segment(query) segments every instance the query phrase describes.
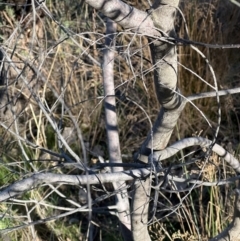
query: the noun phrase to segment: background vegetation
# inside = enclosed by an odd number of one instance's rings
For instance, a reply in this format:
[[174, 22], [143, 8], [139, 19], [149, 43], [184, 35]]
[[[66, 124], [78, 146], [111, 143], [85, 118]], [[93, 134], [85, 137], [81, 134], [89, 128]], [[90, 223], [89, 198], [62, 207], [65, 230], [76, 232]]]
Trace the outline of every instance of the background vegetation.
[[[105, 17], [81, 1], [61, 1], [47, 0], [45, 3], [49, 10], [49, 17], [36, 4], [34, 12], [30, 5], [16, 5], [15, 1], [0, 1], [0, 31], [1, 47], [7, 54], [14, 65], [10, 64], [8, 59], [4, 59], [6, 67], [6, 82], [1, 85], [1, 101], [0, 116], [1, 120], [0, 157], [0, 185], [3, 186], [34, 173], [49, 170], [59, 173], [79, 174], [79, 168], [63, 166], [61, 158], [51, 156], [40, 149], [44, 148], [60, 154], [62, 147], [46, 117], [39, 107], [38, 99], [42, 101], [46, 109], [50, 110], [69, 146], [83, 160], [82, 140], [87, 150], [87, 160], [91, 166], [97, 163], [99, 155], [107, 159], [107, 148], [104, 119], [101, 59], [104, 45]], [[132, 161], [132, 155], [144, 140], [150, 128], [146, 113], [154, 120], [160, 107], [155, 97], [151, 67], [151, 59], [147, 39], [127, 33], [119, 27], [116, 37], [117, 52], [115, 63], [115, 77], [119, 131], [124, 162]], [[89, 230], [88, 213], [79, 213], [40, 224], [21, 226], [38, 220], [57, 215], [73, 209], [86, 202], [82, 198], [85, 192], [77, 187], [57, 186], [46, 185], [11, 201], [0, 204], [2, 240], [84, 240]], [[229, 200], [234, 186], [228, 185], [223, 187], [199, 188], [188, 194], [165, 194], [163, 201], [164, 205], [176, 206], [186, 196], [176, 214], [168, 216], [161, 212], [157, 213], [156, 220], [149, 228], [153, 240], [199, 240], [204, 240], [219, 233], [231, 221], [232, 204]], [[186, 20], [190, 39], [198, 42], [224, 44], [234, 44], [240, 42], [240, 10], [226, 0], [193, 0], [182, 2], [180, 8]], [[196, 78], [192, 72], [196, 73], [212, 85], [213, 81], [202, 58], [187, 45], [178, 48], [179, 54], [179, 86], [184, 96], [212, 90], [206, 84]], [[199, 47], [211, 62], [217, 76], [220, 90], [239, 86], [240, 74], [240, 55], [237, 49], [211, 49]], [[235, 95], [221, 98], [222, 123], [217, 142], [238, 157], [239, 143], [239, 96]], [[202, 180], [216, 180], [234, 175], [231, 169], [218, 156], [212, 155], [207, 165], [202, 166], [201, 157], [202, 149], [193, 155], [186, 157], [184, 152], [174, 160], [177, 164], [197, 157], [200, 161], [186, 169], [180, 168], [175, 172], [179, 175], [197, 175], [202, 170]], [[211, 138], [214, 132], [198, 111], [191, 105], [187, 105], [182, 114], [172, 138], [171, 143], [186, 136], [199, 135]], [[97, 212], [93, 216], [95, 240], [121, 240], [114, 215]], [[217, 103], [213, 97], [194, 102], [204, 114], [213, 126], [217, 126]], [[177, 30], [180, 37], [185, 38], [184, 22], [179, 12]], [[147, 1], [126, 1], [135, 7], [148, 8]], [[113, 204], [115, 198], [110, 198], [106, 201], [99, 202], [95, 208]], [[97, 199], [102, 190], [95, 186], [92, 190], [92, 196]], [[82, 136], [78, 136], [76, 126], [80, 128]], [[20, 76], [25, 76], [29, 89]], [[19, 141], [19, 136], [29, 142]], [[110, 184], [107, 189], [112, 190]], [[61, 103], [61, 97], [65, 104]]]

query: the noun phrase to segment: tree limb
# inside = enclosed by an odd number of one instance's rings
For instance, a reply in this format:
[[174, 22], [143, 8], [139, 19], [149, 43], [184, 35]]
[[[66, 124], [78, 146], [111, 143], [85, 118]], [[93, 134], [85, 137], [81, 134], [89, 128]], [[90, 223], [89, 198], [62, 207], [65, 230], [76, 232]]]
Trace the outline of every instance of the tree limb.
[[146, 12], [137, 9], [119, 0], [85, 0], [85, 2], [97, 10], [101, 11], [104, 15], [111, 19], [121, 26], [127, 30], [131, 30], [131, 31], [146, 35], [159, 36], [160, 36], [160, 34], [156, 29], [154, 25], [152, 20]]
[[[117, 120], [116, 107], [115, 93], [114, 80], [114, 52], [115, 44], [114, 35], [116, 32], [117, 24], [108, 18], [106, 26], [107, 28], [105, 42], [106, 47], [103, 52], [103, 62], [102, 66], [103, 72], [103, 83], [105, 95], [104, 101], [105, 111], [105, 117], [106, 129], [108, 141], [108, 150], [110, 163], [122, 163], [119, 137]], [[131, 229], [130, 208], [127, 189], [125, 189], [126, 185], [125, 181], [121, 181], [119, 182], [113, 182], [113, 184], [115, 191], [121, 189], [121, 192], [117, 192], [116, 197], [116, 203], [118, 212], [118, 216], [120, 224], [121, 232], [125, 241], [132, 241]], [[123, 167], [112, 167], [112, 172], [116, 172], [123, 171]]]
[[[175, 46], [171, 43], [159, 40], [153, 40], [149, 38], [151, 52], [153, 64], [155, 66], [154, 75], [154, 81], [156, 94], [159, 102], [162, 106], [162, 108], [154, 125], [147, 138], [142, 145], [138, 154], [138, 160], [142, 161], [141, 156], [147, 156], [154, 150], [159, 150], [164, 149], [167, 145], [175, 125], [185, 104], [182, 104], [182, 99], [176, 90], [177, 78], [177, 55]], [[141, 183], [139, 180], [135, 180], [134, 185], [134, 189], [132, 201], [132, 227], [134, 240], [143, 241], [147, 241], [151, 240], [148, 231], [148, 217], [149, 201], [151, 189], [151, 176]], [[177, 8], [180, 0], [156, 0], [153, 5], [150, 11], [151, 17], [153, 20], [154, 26], [158, 29], [162, 36], [168, 36], [173, 37], [175, 34], [174, 25], [176, 6]]]
[[[204, 98], [216, 97], [216, 92], [212, 91], [214, 92], [208, 92], [196, 94], [192, 95], [188, 97], [187, 98], [188, 101], [191, 101]], [[221, 96], [230, 95], [240, 93], [240, 89], [239, 87], [237, 88], [228, 89], [224, 90], [220, 90], [218, 91], [218, 95]]]
[[[107, 183], [112, 182], [127, 181], [135, 179], [146, 179], [151, 172], [151, 167], [147, 168], [142, 168], [119, 172], [111, 173], [106, 173], [83, 175], [68, 175], [64, 174], [44, 173], [36, 173], [31, 176], [16, 182], [0, 190], [0, 202], [5, 201], [16, 196], [20, 195], [24, 192], [35, 188], [40, 185], [45, 183], [50, 184], [58, 184], [77, 185], [96, 184]], [[209, 140], [204, 138], [198, 137], [193, 137], [184, 139], [161, 151], [154, 153], [154, 156], [148, 157], [151, 159], [153, 158], [158, 161], [164, 160], [174, 155], [178, 152], [185, 148], [192, 146], [199, 145], [205, 147], [209, 146], [213, 143]], [[238, 160], [232, 155], [225, 150], [220, 145], [215, 144], [213, 147], [213, 151], [215, 152], [225, 160], [240, 174], [240, 164]], [[179, 182], [187, 180], [174, 177], [171, 176], [171, 179]], [[225, 183], [213, 182], [213, 185], [222, 185]], [[193, 179], [189, 183], [196, 183]], [[210, 186], [210, 183], [206, 183], [206, 185]]]

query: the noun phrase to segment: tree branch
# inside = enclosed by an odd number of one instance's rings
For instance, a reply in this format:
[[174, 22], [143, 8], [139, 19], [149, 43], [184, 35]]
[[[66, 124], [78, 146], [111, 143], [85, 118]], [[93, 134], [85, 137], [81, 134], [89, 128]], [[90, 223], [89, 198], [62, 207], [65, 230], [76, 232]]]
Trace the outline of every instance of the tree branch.
[[[137, 156], [138, 160], [143, 161], [142, 156], [147, 156], [154, 150], [159, 150], [164, 149], [167, 145], [175, 125], [185, 104], [183, 104], [182, 99], [176, 90], [177, 78], [177, 55], [175, 45], [165, 41], [149, 39], [153, 65], [155, 66], [154, 75], [154, 81], [156, 94], [159, 102], [162, 106], [162, 108], [154, 125], [148, 136], [142, 145]], [[134, 240], [143, 241], [147, 241], [151, 240], [149, 235], [147, 226], [148, 220], [149, 199], [151, 190], [151, 176], [141, 183], [139, 180], [135, 180], [134, 185], [134, 189], [132, 201], [132, 227]], [[180, 0], [156, 0], [153, 5], [150, 11], [151, 17], [153, 20], [154, 26], [158, 29], [162, 36], [167, 36], [174, 37], [175, 33], [174, 26], [176, 6], [177, 8]]]
[[[102, 66], [103, 72], [103, 81], [105, 96], [104, 102], [105, 110], [106, 129], [107, 133], [108, 143], [108, 150], [110, 163], [122, 163], [119, 137], [117, 120], [116, 107], [115, 93], [114, 80], [114, 52], [115, 44], [114, 35], [116, 32], [117, 24], [108, 18], [106, 27], [107, 27], [106, 33], [105, 44], [106, 46], [103, 52], [103, 62]], [[113, 182], [113, 184], [115, 191], [122, 189], [122, 192], [117, 192], [116, 197], [116, 203], [118, 212], [118, 216], [120, 223], [121, 232], [125, 241], [132, 241], [131, 228], [130, 212], [130, 208], [127, 189], [125, 190], [126, 184], [123, 180], [119, 182]], [[112, 167], [112, 172], [116, 172], [123, 171], [123, 167]]]
[[[191, 101], [204, 98], [216, 97], [216, 92], [212, 91], [214, 92], [208, 92], [196, 94], [192, 95], [188, 97], [187, 98], [188, 101]], [[233, 89], [220, 90], [218, 91], [218, 95], [221, 96], [230, 95], [240, 93], [240, 88], [231, 88]]]
[[[20, 195], [24, 192], [35, 188], [40, 185], [45, 183], [50, 184], [84, 185], [88, 183], [91, 185], [93, 184], [110, 183], [112, 182], [127, 181], [135, 179], [145, 179], [151, 172], [151, 167], [147, 168], [142, 168], [119, 172], [111, 173], [92, 174], [86, 175], [71, 175], [48, 173], [37, 173], [31, 176], [16, 182], [0, 190], [0, 202], [5, 201], [18, 195]], [[208, 147], [213, 143], [209, 140], [204, 138], [198, 137], [190, 137], [182, 140], [176, 143], [162, 151], [156, 152], [148, 158], [158, 161], [164, 160], [174, 155], [178, 152], [185, 148], [192, 146], [199, 145], [203, 147]], [[213, 147], [213, 151], [215, 152], [231, 165], [239, 174], [240, 172], [240, 164], [238, 160], [232, 155], [219, 145], [215, 144]], [[226, 184], [223, 182], [213, 182], [213, 184], [201, 182], [205, 185], [221, 185]], [[186, 179], [180, 179], [176, 177], [170, 176], [171, 179], [177, 181], [177, 182], [186, 181]], [[195, 183], [195, 181], [191, 179], [190, 183]], [[161, 172], [162, 170], [158, 170]]]
[[131, 31], [146, 35], [159, 36], [160, 36], [160, 33], [155, 28], [152, 20], [146, 12], [137, 9], [119, 0], [85, 0], [85, 2], [97, 10], [101, 11], [104, 15], [111, 19], [121, 26], [127, 30], [131, 30]]
[[[153, 161], [159, 161], [164, 160], [174, 155], [181, 150], [188, 147], [192, 146], [196, 146], [198, 145], [202, 147], [206, 147], [211, 146], [212, 142], [210, 140], [200, 137], [192, 137], [190, 138], [186, 138], [175, 143], [169, 147], [163, 150], [154, 152], [152, 156], [149, 157], [150, 159], [153, 158]], [[218, 144], [214, 144], [212, 148], [212, 150], [229, 163], [236, 172], [240, 173], [240, 164], [238, 160], [232, 155], [219, 145]]]

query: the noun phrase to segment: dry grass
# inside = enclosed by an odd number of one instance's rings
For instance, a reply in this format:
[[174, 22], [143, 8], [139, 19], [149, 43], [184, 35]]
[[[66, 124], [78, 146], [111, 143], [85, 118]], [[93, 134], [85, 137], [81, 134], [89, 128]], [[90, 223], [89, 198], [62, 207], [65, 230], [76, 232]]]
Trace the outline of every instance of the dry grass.
[[[185, 17], [188, 24], [189, 34], [190, 39], [198, 42], [224, 44], [230, 44], [239, 43], [240, 35], [237, 29], [240, 16], [239, 10], [225, 1], [195, 1], [190, 3], [186, 3]], [[237, 73], [239, 72], [239, 54], [237, 49], [215, 49], [199, 48], [209, 60], [215, 71], [219, 86], [219, 90], [238, 86], [239, 82], [239, 77]], [[238, 121], [238, 115], [236, 111], [238, 107], [238, 96], [223, 97], [221, 103], [223, 115], [222, 120], [223, 125], [220, 133], [221, 139], [227, 135], [229, 140], [234, 141], [239, 139], [238, 133], [239, 129], [237, 125]], [[208, 68], [206, 66], [205, 60], [200, 57], [194, 50], [188, 47], [179, 48], [180, 63], [193, 70], [209, 83], [213, 85], [213, 79]], [[188, 123], [187, 127], [193, 133], [203, 131], [202, 136], [212, 135], [206, 122], [202, 118], [199, 122], [200, 114], [192, 106], [188, 105], [183, 112], [179, 128], [182, 132], [181, 138], [186, 135], [186, 122]], [[209, 87], [191, 73], [180, 67], [179, 85], [182, 91], [185, 95], [207, 91], [212, 91]], [[204, 113], [209, 119], [211, 123], [216, 125], [217, 121], [217, 102], [212, 98], [204, 99], [194, 102]], [[181, 29], [183, 37], [183, 23]], [[195, 2], [199, 2], [196, 8]], [[223, 128], [226, 124], [228, 128]]]
[[[101, 62], [101, 51], [104, 41], [104, 17], [81, 2], [64, 1], [58, 2], [50, 0], [46, 3], [54, 18], [44, 17], [42, 12], [38, 10], [33, 14], [25, 15], [22, 20], [10, 7], [2, 7], [0, 14], [2, 46], [31, 88], [31, 92], [14, 68], [6, 62], [8, 76], [6, 90], [1, 99], [1, 121], [8, 129], [2, 128], [1, 164], [8, 167], [8, 171], [0, 172], [6, 178], [1, 180], [1, 186], [35, 171], [44, 171], [57, 165], [56, 161], [26, 162], [29, 160], [50, 159], [50, 156], [45, 154], [37, 148], [31, 148], [23, 142], [16, 142], [16, 136], [9, 134], [9, 129], [30, 141], [44, 148], [59, 152], [60, 148], [54, 131], [39, 105], [38, 101], [42, 102], [45, 108], [49, 110], [53, 119], [59, 124], [63, 134], [72, 149], [83, 159], [82, 149], [75, 125], [80, 127], [85, 145], [97, 155], [102, 154], [107, 160], [107, 148], [104, 121], [102, 78], [101, 68], [97, 63]], [[131, 161], [133, 151], [137, 149], [146, 136], [150, 126], [146, 116], [141, 109], [142, 107], [153, 121], [160, 107], [155, 97], [148, 45], [146, 38], [126, 33], [119, 28], [116, 38], [117, 42], [115, 77], [121, 147], [123, 154]], [[219, 188], [199, 188], [190, 193], [167, 196], [170, 207], [185, 198], [181, 209], [176, 210], [177, 214], [156, 223], [149, 227], [153, 240], [199, 240], [206, 240], [220, 231], [231, 219], [231, 204], [229, 197], [233, 186], [226, 186]], [[199, 42], [224, 44], [231, 43], [239, 43], [240, 37], [239, 24], [240, 10], [222, 0], [200, 1], [184, 1], [181, 5], [187, 24], [190, 39]], [[0, 211], [9, 215], [0, 224], [5, 228], [9, 225], [14, 226], [60, 213], [48, 205], [75, 207], [61, 198], [48, 186], [37, 191], [33, 191], [22, 198], [42, 201], [42, 206], [33, 202], [28, 204], [1, 204]], [[39, 233], [44, 227], [50, 234], [51, 240], [77, 240], [87, 232], [77, 226], [84, 227], [88, 220], [83, 214], [69, 219], [46, 223], [46, 227], [35, 226], [10, 233], [11, 240], [44, 240]], [[225, 50], [200, 48], [210, 61], [214, 69], [221, 89], [239, 86], [239, 50], [233, 49]], [[236, 96], [223, 97], [221, 104], [223, 113], [219, 142], [227, 146], [231, 141], [234, 150], [238, 148], [239, 132], [238, 120], [239, 114], [239, 102]], [[201, 132], [202, 136], [212, 136], [213, 132], [194, 107], [187, 104], [171, 141]], [[204, 60], [188, 46], [179, 47], [179, 62], [198, 74], [208, 82], [214, 84]], [[179, 85], [184, 95], [209, 91], [209, 87], [184, 68], [179, 65]], [[201, 179], [206, 180], [214, 180], [235, 174], [215, 155], [204, 167]], [[217, 102], [211, 98], [194, 102], [205, 114], [214, 127], [217, 122]], [[76, 190], [67, 190], [62, 186], [61, 192], [71, 200], [77, 201]], [[146, 1], [131, 1], [132, 5], [148, 8]], [[56, 172], [78, 173], [78, 170], [55, 168]], [[184, 36], [184, 23], [179, 19], [179, 36]], [[72, 115], [63, 108], [58, 96], [63, 98]], [[110, 221], [107, 217], [101, 227], [103, 234], [109, 228], [104, 225]], [[113, 237], [107, 234], [104, 240], [118, 240], [119, 236]], [[199, 171], [202, 167], [202, 159], [198, 166], [191, 166]], [[89, 163], [95, 156], [88, 154]], [[191, 175], [189, 169], [184, 175]], [[97, 61], [90, 60], [89, 55]], [[35, 21], [31, 18], [35, 15]], [[75, 220], [77, 224], [71, 224]]]

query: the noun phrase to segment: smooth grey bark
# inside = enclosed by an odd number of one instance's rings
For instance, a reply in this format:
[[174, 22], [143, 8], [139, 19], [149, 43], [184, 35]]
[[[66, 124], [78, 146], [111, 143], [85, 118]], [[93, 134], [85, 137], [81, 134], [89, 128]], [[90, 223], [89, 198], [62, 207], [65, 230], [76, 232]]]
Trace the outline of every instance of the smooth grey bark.
[[[178, 92], [177, 85], [177, 54], [175, 45], [172, 43], [156, 40], [152, 40], [150, 46], [153, 63], [155, 67], [154, 74], [155, 89], [158, 100], [162, 107], [162, 108], [153, 127], [152, 134], [150, 133], [141, 148], [140, 154], [144, 154], [149, 155], [151, 149], [158, 150], [164, 149], [167, 145], [170, 137], [182, 110], [186, 106]], [[154, 2], [151, 12], [151, 16], [156, 27], [163, 37], [166, 36], [175, 37], [174, 23], [176, 11], [180, 0], [159, 0]]]
[[[216, 97], [216, 92], [214, 91], [212, 92], [208, 92], [195, 94], [188, 97], [187, 100], [190, 101], [196, 100], [198, 99], [207, 98]], [[240, 93], [240, 88], [238, 87], [236, 88], [221, 90], [219, 90], [218, 93], [219, 96], [230, 95], [236, 94]]]
[[[178, 6], [178, 1], [155, 1], [151, 14], [138, 10], [120, 1], [114, 0], [107, 1], [102, 0], [98, 1], [86, 0], [88, 4], [99, 10], [105, 15], [115, 21], [126, 29], [150, 36], [159, 37], [164, 37], [164, 34], [160, 31], [163, 30], [167, 34], [173, 31], [173, 27], [175, 11], [174, 7]], [[174, 45], [169, 44], [156, 40], [151, 45], [153, 61], [156, 66], [154, 75], [155, 89], [159, 100], [166, 110], [172, 110], [179, 107], [180, 98], [175, 94], [177, 79], [177, 56]], [[146, 241], [150, 240], [147, 228], [148, 212], [148, 203], [151, 186], [150, 187], [151, 180], [148, 179], [144, 182], [136, 181], [133, 186], [134, 190], [132, 198], [132, 216], [132, 231], [134, 240], [142, 240]], [[167, 120], [165, 118], [167, 111], [164, 111], [160, 113], [161, 119], [159, 122], [159, 118], [154, 126], [153, 143], [159, 142], [161, 144], [157, 150], [165, 148], [170, 137], [173, 129], [180, 114], [180, 111], [170, 113], [173, 117], [174, 114], [176, 121], [169, 125], [164, 126], [163, 120]], [[145, 147], [152, 148], [150, 145], [151, 141], [151, 136], [150, 134], [146, 141], [143, 145], [139, 154], [150, 154], [145, 152]], [[161, 29], [161, 27], [166, 25], [166, 28]], [[164, 127], [164, 131], [162, 131], [162, 124]], [[164, 94], [162, 99], [162, 94]]]
[[[102, 12], [103, 14], [116, 22], [124, 28], [131, 31], [148, 36], [150, 40], [153, 63], [156, 66], [154, 74], [155, 89], [159, 102], [164, 106], [164, 111], [159, 113], [159, 115], [153, 129], [154, 142], [157, 145], [152, 148], [158, 150], [165, 148], [171, 135], [173, 129], [176, 123], [173, 122], [170, 126], [168, 121], [164, 121], [166, 112], [173, 111], [169, 114], [177, 120], [183, 108], [181, 105], [181, 101], [182, 101], [177, 92], [176, 86], [177, 82], [177, 55], [175, 45], [170, 43], [161, 41], [167, 36], [174, 36], [174, 23], [176, 7], [178, 6], [179, 0], [169, 0], [155, 1], [151, 11], [148, 13], [144, 12], [118, 0], [101, 0], [97, 1], [93, 0], [85, 0], [89, 5]], [[146, 142], [142, 146], [142, 150], [141, 152], [143, 155], [145, 147], [151, 148], [151, 136], [149, 136]]]
[[[172, 44], [161, 41], [153, 41], [150, 46], [151, 48], [153, 63], [156, 66], [154, 74], [155, 89], [159, 101], [162, 106], [162, 108], [154, 125], [152, 130], [141, 147], [136, 159], [141, 160], [141, 156], [148, 156], [152, 150], [163, 150], [167, 145], [175, 125], [186, 103], [180, 96], [176, 87], [177, 79], [177, 56], [175, 47]], [[151, 10], [151, 15], [153, 22], [142, 12], [135, 9], [120, 1], [115, 0], [105, 1], [100, 0], [96, 5], [93, 0], [86, 0], [90, 5], [101, 11], [107, 16], [117, 22], [126, 29], [130, 29], [146, 35], [163, 36], [174, 36], [174, 22], [175, 8], [178, 6], [179, 0], [165, 0], [155, 1]], [[133, 194], [132, 217], [132, 227], [134, 240], [150, 240], [148, 233], [146, 224], [148, 212], [148, 203], [150, 191], [150, 179], [144, 182], [136, 181], [134, 185], [135, 190]], [[154, 27], [158, 28], [159, 32], [157, 35]]]
[[[101, 11], [107, 16], [125, 28], [138, 33], [147, 35], [150, 39], [152, 56], [155, 67], [154, 80], [158, 99], [163, 108], [161, 110], [156, 123], [154, 125], [153, 130], [143, 144], [140, 153], [139, 159], [141, 160], [141, 155], [148, 155], [153, 150], [160, 150], [165, 148], [171, 135], [173, 129], [185, 104], [178, 95], [176, 86], [177, 80], [177, 57], [174, 45], [170, 43], [164, 42], [162, 37], [167, 36], [174, 36], [174, 30], [173, 25], [175, 8], [178, 4], [178, 0], [155, 1], [153, 6], [149, 13], [138, 10], [118, 0], [86, 0], [86, 3]], [[148, 204], [151, 180], [146, 178], [144, 182], [138, 180], [134, 183], [136, 188], [133, 197], [133, 232], [134, 240], [150, 240], [147, 230], [147, 223]], [[81, 178], [75, 176], [70, 178], [68, 175], [48, 174], [37, 174], [30, 178], [25, 179], [3, 190], [0, 194], [1, 195], [10, 197], [21, 193], [21, 190], [28, 190], [32, 188], [36, 185], [44, 182], [55, 183], [59, 182], [64, 183], [68, 183], [74, 180], [74, 183], [81, 184]], [[117, 173], [118, 177], [115, 181], [126, 180], [140, 177], [145, 170], [137, 170], [139, 175], [133, 176], [132, 173]], [[239, 225], [238, 214], [233, 226], [231, 226], [227, 233], [231, 240], [235, 240], [239, 236], [233, 236], [229, 235], [230, 231]], [[95, 174], [87, 176], [84, 180], [89, 183], [93, 180], [98, 181], [100, 177]], [[235, 210], [239, 211], [239, 193], [238, 196]], [[158, 40], [151, 39], [151, 37], [159, 37]], [[8, 189], [12, 186], [12, 190]]]
[[108, 17], [127, 30], [131, 30], [131, 31], [146, 35], [156, 36], [160, 36], [160, 33], [156, 30], [152, 20], [146, 12], [137, 9], [119, 0], [85, 0], [85, 2], [97, 10], [101, 11], [104, 15]]
[[212, 147], [212, 141], [209, 140], [205, 138], [199, 137], [189, 137], [191, 138], [186, 138], [181, 140], [162, 150], [153, 152], [148, 158], [148, 159], [153, 161], [154, 162], [159, 162], [163, 160], [165, 160], [172, 156], [173, 156], [185, 148], [193, 146], [200, 146], [206, 148], [210, 147], [211, 146], [213, 152], [217, 153], [217, 155], [221, 157], [238, 173], [240, 173], [240, 162], [233, 155], [228, 152], [222, 147], [215, 143]]
[[[142, 168], [119, 172], [111, 173], [97, 173], [86, 175], [68, 175], [64, 174], [44, 173], [38, 173], [9, 185], [7, 187], [3, 187], [0, 191], [0, 202], [5, 201], [11, 198], [16, 196], [21, 195], [25, 192], [38, 187], [39, 185], [46, 184], [56, 184], [79, 185], [94, 184], [109, 183], [123, 181], [129, 181], [135, 179], [141, 180], [145, 180], [151, 172], [151, 167], [147, 168]], [[154, 158], [154, 161], [161, 161], [171, 157], [183, 149], [192, 146], [196, 146], [208, 147], [212, 145], [211, 141], [207, 139], [199, 137], [191, 137], [179, 141], [170, 146], [163, 150], [153, 153], [153, 156], [149, 156], [150, 159]], [[212, 148], [213, 151], [224, 159], [236, 172], [240, 173], [240, 163], [233, 155], [228, 152], [218, 144], [214, 144]], [[225, 181], [208, 182], [204, 182], [196, 180], [189, 180], [189, 183], [195, 183], [204, 185], [209, 186], [216, 185], [224, 185]], [[169, 175], [171, 180], [179, 182], [186, 182], [186, 179], [176, 177]], [[79, 165], [76, 163], [68, 163], [64, 166], [72, 165], [77, 166]], [[164, 172], [161, 176], [165, 176]], [[160, 172], [163, 170], [159, 170]]]
[[[178, 94], [176, 84], [177, 86], [177, 54], [175, 45], [171, 43], [159, 40], [150, 40], [150, 46], [153, 64], [155, 66], [154, 77], [155, 89], [158, 100], [162, 107], [153, 127], [144, 143], [142, 145], [138, 154], [137, 159], [143, 162], [145, 162], [142, 157], [147, 156], [154, 150], [161, 150], [165, 148], [169, 141], [170, 137], [179, 117], [185, 105], [180, 103], [182, 103], [182, 99]], [[151, 241], [148, 231], [148, 220], [149, 204], [151, 189], [151, 176], [143, 182], [134, 181], [134, 189], [132, 205], [132, 227], [134, 240], [143, 241]], [[168, 36], [173, 37], [175, 32], [174, 27], [175, 13], [179, 3], [179, 0], [156, 0], [154, 3], [150, 11], [150, 15], [153, 20], [154, 25], [160, 33], [162, 37]]]
[[[106, 127], [108, 142], [108, 147], [109, 159], [111, 163], [122, 163], [122, 159], [121, 154], [119, 137], [117, 120], [116, 107], [115, 93], [114, 80], [114, 50], [115, 44], [114, 35], [116, 32], [117, 24], [108, 18], [106, 26], [106, 33], [105, 48], [103, 52], [103, 62], [102, 66], [103, 74], [103, 83], [105, 96], [104, 100]], [[129, 203], [128, 194], [125, 181], [121, 181], [117, 182], [113, 182], [113, 184], [115, 191], [122, 189], [122, 191], [116, 193], [116, 203], [118, 211], [118, 216], [120, 224], [121, 233], [125, 241], [132, 240], [131, 230], [130, 207]], [[118, 172], [123, 171], [123, 167], [112, 167], [112, 172]]]

